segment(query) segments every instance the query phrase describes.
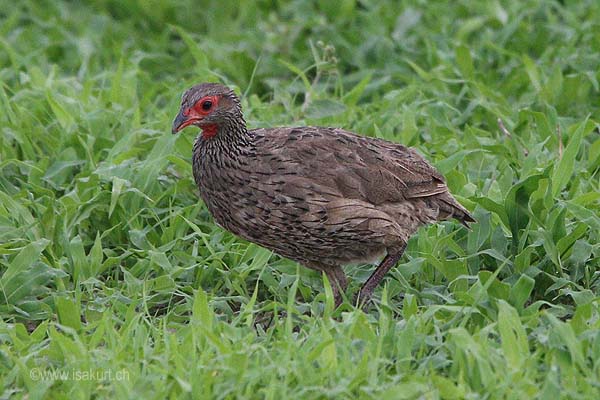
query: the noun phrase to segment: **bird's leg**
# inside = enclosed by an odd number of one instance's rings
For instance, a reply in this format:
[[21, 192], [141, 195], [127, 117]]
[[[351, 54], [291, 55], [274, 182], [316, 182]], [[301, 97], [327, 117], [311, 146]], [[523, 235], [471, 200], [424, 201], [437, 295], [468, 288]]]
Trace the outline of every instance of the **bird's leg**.
[[340, 266], [331, 266], [325, 269], [327, 276], [330, 281], [334, 297], [335, 305], [335, 309], [342, 303], [343, 299], [342, 293], [346, 291], [347, 285], [347, 280], [343, 270]]
[[342, 302], [343, 298], [342, 293], [346, 291], [347, 285], [347, 280], [343, 270], [339, 265], [335, 265], [315, 263], [304, 264], [306, 267], [325, 273], [330, 283], [333, 293], [336, 309]]
[[402, 256], [406, 247], [406, 243], [404, 243], [398, 248], [393, 250], [393, 252], [389, 252], [361, 288], [358, 297], [358, 301], [364, 306], [368, 303], [374, 290], [379, 284], [385, 275], [398, 261]]

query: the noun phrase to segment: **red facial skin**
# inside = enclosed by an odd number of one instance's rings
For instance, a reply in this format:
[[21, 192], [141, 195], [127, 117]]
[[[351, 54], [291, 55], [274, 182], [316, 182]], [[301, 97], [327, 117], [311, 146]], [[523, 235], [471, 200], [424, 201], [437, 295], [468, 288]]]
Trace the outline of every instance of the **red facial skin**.
[[[200, 122], [217, 107], [219, 100], [219, 96], [205, 96], [199, 100], [191, 107], [183, 111], [182, 114], [187, 118], [176, 130], [179, 131], [188, 126]], [[202, 130], [202, 137], [208, 139], [213, 137], [217, 134], [218, 128], [218, 124], [200, 124], [199, 126]], [[210, 101], [212, 105], [208, 110], [204, 110], [202, 106], [205, 101]]]
[[217, 135], [218, 131], [218, 125], [216, 124], [210, 124], [201, 127], [202, 129], [202, 137], [206, 139], [209, 139]]

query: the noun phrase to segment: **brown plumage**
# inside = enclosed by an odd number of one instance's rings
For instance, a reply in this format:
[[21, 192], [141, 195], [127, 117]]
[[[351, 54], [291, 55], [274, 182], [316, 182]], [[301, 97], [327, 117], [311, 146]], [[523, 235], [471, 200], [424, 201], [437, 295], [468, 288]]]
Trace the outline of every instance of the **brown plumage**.
[[336, 305], [342, 301], [341, 291], [346, 290], [347, 282], [341, 266], [350, 263], [370, 263], [385, 255], [384, 259], [360, 290], [360, 302], [366, 302], [387, 271], [394, 266], [403, 253], [409, 238], [421, 225], [453, 217], [465, 224], [474, 221], [469, 212], [452, 197], [442, 175], [414, 150], [399, 144], [361, 136], [336, 128], [314, 127], [288, 127], [247, 130], [238, 97], [228, 88], [220, 84], [204, 83], [195, 86], [184, 93], [180, 111], [173, 124], [173, 134], [189, 125], [199, 126], [204, 131], [196, 140], [193, 151], [193, 174], [203, 200], [217, 223], [228, 231], [313, 269], [326, 273], [334, 290]]

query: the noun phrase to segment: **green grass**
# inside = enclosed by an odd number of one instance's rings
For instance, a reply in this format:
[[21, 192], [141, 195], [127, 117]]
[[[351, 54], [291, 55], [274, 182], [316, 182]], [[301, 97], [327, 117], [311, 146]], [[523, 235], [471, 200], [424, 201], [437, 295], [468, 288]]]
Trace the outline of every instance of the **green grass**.
[[[600, 398], [600, 4], [596, 1], [539, 1], [447, 2], [341, 1], [321, 6], [306, 1], [238, 2], [224, 1], [168, 3], [157, 0], [98, 0], [86, 2], [0, 0], [0, 398], [304, 398], [449, 399]], [[225, 82], [239, 90], [249, 126], [332, 125], [416, 147], [446, 175], [451, 190], [479, 220], [469, 232], [452, 221], [424, 228], [409, 243], [405, 257], [375, 293], [376, 302], [367, 314], [346, 303], [337, 311], [321, 276], [217, 228], [197, 195], [189, 164], [194, 133], [169, 134], [183, 89], [206, 80]], [[348, 267], [354, 292], [368, 276], [370, 266]]]

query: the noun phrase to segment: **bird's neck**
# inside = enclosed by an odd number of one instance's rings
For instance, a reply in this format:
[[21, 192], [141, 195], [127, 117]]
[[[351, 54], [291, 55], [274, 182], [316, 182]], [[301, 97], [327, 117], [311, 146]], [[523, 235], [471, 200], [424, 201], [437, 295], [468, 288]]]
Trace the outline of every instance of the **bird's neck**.
[[205, 128], [196, 141], [196, 145], [201, 153], [206, 157], [224, 158], [222, 157], [235, 158], [245, 155], [253, 151], [253, 140], [251, 135], [248, 131], [244, 120], [241, 117], [239, 120], [219, 124], [211, 127]]

